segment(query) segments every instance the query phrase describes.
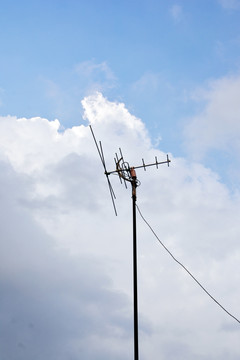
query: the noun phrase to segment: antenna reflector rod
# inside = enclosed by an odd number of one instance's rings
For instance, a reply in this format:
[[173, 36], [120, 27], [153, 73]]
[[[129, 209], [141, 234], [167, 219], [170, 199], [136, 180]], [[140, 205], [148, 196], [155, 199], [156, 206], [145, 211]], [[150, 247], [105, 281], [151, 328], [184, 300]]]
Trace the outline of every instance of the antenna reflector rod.
[[116, 153], [116, 158], [114, 158], [115, 164], [116, 165], [116, 169], [118, 176], [120, 180], [121, 185], [122, 183], [122, 181], [118, 167], [119, 167], [119, 162], [117, 154]]
[[115, 153], [116, 157], [116, 162], [118, 162], [119, 161], [117, 153]]
[[121, 157], [123, 160], [124, 163], [123, 155], [121, 149], [122, 148], [119, 148], [119, 152], [121, 156]]
[[158, 161], [156, 156], [155, 155], [156, 167], [158, 170]]
[[146, 166], [144, 162], [144, 159], [142, 157], [142, 161], [145, 172], [146, 170]]
[[168, 166], [169, 168], [169, 164], [171, 161], [168, 156], [168, 153], [167, 155], [167, 160]]

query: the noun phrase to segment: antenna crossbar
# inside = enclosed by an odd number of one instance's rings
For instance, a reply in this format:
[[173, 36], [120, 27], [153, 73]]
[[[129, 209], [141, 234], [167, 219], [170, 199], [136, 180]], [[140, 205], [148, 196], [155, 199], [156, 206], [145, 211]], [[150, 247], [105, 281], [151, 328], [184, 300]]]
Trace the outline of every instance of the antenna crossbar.
[[[168, 164], [168, 167], [171, 161], [168, 157], [168, 155], [167, 154], [167, 159], [166, 161], [162, 161], [160, 162], [156, 160], [154, 163], [146, 164], [144, 163], [144, 159], [143, 161], [143, 165], [135, 166], [131, 167], [131, 168], [136, 169], [144, 168], [145, 171], [146, 169], [146, 167], [155, 166], [158, 168], [158, 165], [164, 164]], [[108, 172], [109, 171], [105, 171], [105, 175], [110, 175], [116, 173], [120, 174], [119, 173], [124, 169], [118, 168], [115, 169], [115, 170]], [[116, 166], [121, 159], [116, 162], [115, 160]], [[130, 171], [130, 167], [126, 169], [126, 168], [123, 170], [128, 170]]]

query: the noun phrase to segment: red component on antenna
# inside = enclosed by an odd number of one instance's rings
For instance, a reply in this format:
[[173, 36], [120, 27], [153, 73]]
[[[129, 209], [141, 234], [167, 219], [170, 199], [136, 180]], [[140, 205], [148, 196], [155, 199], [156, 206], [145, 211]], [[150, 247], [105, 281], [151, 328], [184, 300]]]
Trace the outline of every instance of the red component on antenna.
[[131, 167], [130, 170], [130, 172], [132, 179], [136, 179], [137, 178], [135, 169], [133, 168], [135, 167]]

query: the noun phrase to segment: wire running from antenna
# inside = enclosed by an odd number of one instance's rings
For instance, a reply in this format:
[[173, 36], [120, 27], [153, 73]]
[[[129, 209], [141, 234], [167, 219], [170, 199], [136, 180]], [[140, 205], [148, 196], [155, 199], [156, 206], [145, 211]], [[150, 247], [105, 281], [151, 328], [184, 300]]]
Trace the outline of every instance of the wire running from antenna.
[[175, 257], [170, 251], [159, 238], [153, 229], [144, 217], [141, 212], [137, 204], [136, 205], [137, 209], [140, 215], [143, 220], [147, 225], [159, 242], [163, 247], [169, 254], [173, 259], [176, 262], [189, 274], [192, 278], [201, 288], [219, 307], [231, 317], [239, 323], [240, 323], [240, 320], [229, 312], [229, 311], [218, 302], [205, 288], [194, 276], [180, 261], [175, 258]]

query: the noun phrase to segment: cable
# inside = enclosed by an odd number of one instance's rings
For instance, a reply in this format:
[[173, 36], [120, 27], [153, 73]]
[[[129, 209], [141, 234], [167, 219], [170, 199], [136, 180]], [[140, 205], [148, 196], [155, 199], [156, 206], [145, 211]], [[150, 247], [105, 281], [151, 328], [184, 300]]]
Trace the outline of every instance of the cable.
[[174, 256], [163, 243], [159, 238], [150, 225], [143, 216], [137, 204], [136, 205], [137, 209], [144, 222], [145, 222], [152, 232], [159, 242], [169, 254], [173, 259], [176, 262], [189, 274], [192, 278], [202, 289], [218, 306], [230, 316], [234, 319], [239, 323], [240, 323], [240, 320], [233, 315], [220, 304], [204, 287], [193, 275], [181, 262], [177, 260]]

